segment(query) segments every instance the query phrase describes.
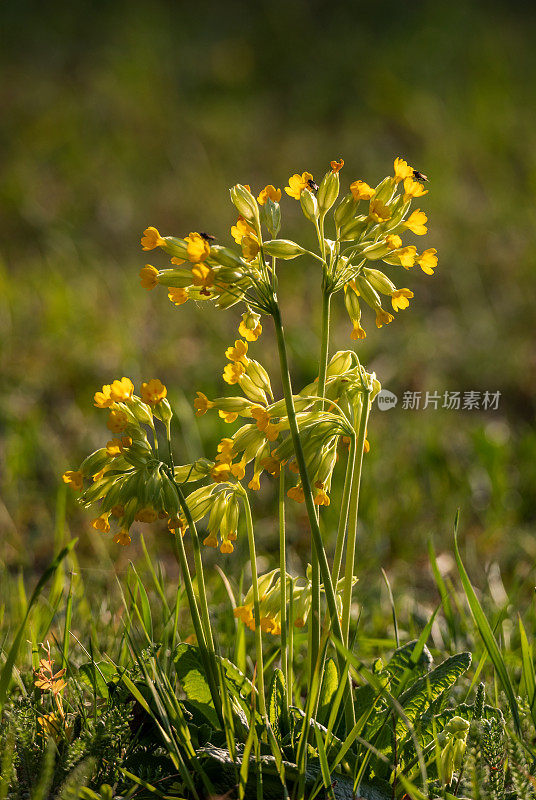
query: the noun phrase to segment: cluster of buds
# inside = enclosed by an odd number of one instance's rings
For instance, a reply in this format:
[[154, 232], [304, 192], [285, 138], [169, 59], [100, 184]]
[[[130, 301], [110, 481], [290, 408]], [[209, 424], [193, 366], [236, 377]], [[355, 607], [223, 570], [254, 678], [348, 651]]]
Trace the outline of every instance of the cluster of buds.
[[453, 775], [455, 771], [459, 771], [462, 767], [470, 725], [468, 721], [459, 716], [453, 716], [436, 739], [441, 749], [440, 761], [442, 775], [445, 785], [449, 785], [452, 781]]
[[[258, 578], [259, 604], [259, 615], [261, 630], [278, 636], [281, 632], [281, 585], [282, 577], [280, 569], [275, 569]], [[301, 628], [305, 626], [311, 608], [312, 586], [312, 575], [311, 566], [307, 565], [306, 578], [293, 579], [290, 575], [285, 574], [286, 588], [286, 594], [288, 606], [286, 613], [288, 618], [291, 603], [294, 627]], [[234, 616], [241, 621], [251, 630], [255, 630], [255, 621], [253, 591], [251, 586], [244, 599], [243, 604], [234, 609]], [[342, 595], [344, 579], [340, 579], [336, 587], [336, 599], [339, 616], [342, 609]], [[324, 588], [321, 583], [320, 589], [323, 594]], [[354, 584], [358, 578], [353, 578]]]
[[64, 678], [66, 667], [55, 672], [50, 650], [50, 646], [47, 642], [46, 652], [48, 657], [39, 659], [39, 669], [35, 671], [34, 685], [44, 693], [48, 693], [52, 701], [53, 711], [39, 716], [38, 723], [42, 730], [42, 734], [50, 737], [58, 742], [63, 732], [69, 739], [71, 731], [66, 724], [66, 716], [63, 704], [62, 694], [67, 684]]
[[[234, 422], [239, 416], [254, 421], [243, 425], [232, 435], [221, 440], [211, 473], [214, 482], [226, 482], [233, 478], [240, 480], [244, 478], [248, 464], [253, 463], [253, 473], [248, 484], [249, 489], [259, 490], [262, 471], [276, 476], [285, 464], [293, 474], [298, 474], [284, 399], [268, 403], [266, 394], [271, 392], [268, 376], [260, 364], [248, 358], [244, 373], [231, 372], [228, 368], [243, 364], [248, 349], [247, 342], [239, 340], [225, 352], [227, 357], [235, 359], [224, 369], [224, 378], [229, 384], [237, 383], [246, 396], [220, 397], [210, 400], [200, 391], [194, 403], [197, 417], [214, 408], [226, 422]], [[336, 352], [328, 364], [324, 398], [318, 398], [316, 381], [306, 386], [294, 399], [305, 458], [315, 491], [315, 504], [329, 505], [329, 492], [340, 445], [348, 444], [354, 432], [353, 424], [359, 411], [363, 391], [367, 390], [372, 401], [381, 387], [374, 374], [367, 374], [353, 351]], [[304, 502], [303, 486], [299, 483], [288, 490], [288, 496], [299, 502]], [[251, 375], [255, 388], [253, 392], [244, 380]], [[261, 390], [265, 398], [258, 397]]]
[[[86, 508], [98, 504], [99, 514], [90, 524], [103, 533], [111, 532], [111, 523], [114, 519], [117, 525], [112, 540], [119, 545], [128, 545], [131, 541], [130, 529], [134, 522], [151, 523], [159, 518], [168, 520], [170, 530], [175, 530], [179, 511], [178, 496], [166, 466], [158, 457], [158, 442], [155, 429], [155, 420], [159, 420], [164, 426], [169, 437], [172, 410], [167, 399], [167, 390], [160, 380], [154, 379], [142, 383], [140, 396], [134, 394], [134, 385], [129, 378], [124, 377], [104, 386], [94, 396], [95, 407], [108, 410], [107, 429], [114, 435], [105, 445], [88, 456], [76, 471], [69, 470], [62, 475], [64, 482], [80, 493], [79, 501]], [[176, 468], [175, 480], [198, 480], [209, 474], [213, 464], [200, 460], [192, 464]]]
[[[194, 522], [199, 521], [208, 514], [207, 535], [202, 542], [206, 546], [215, 548], [219, 546], [220, 552], [227, 555], [234, 551], [233, 543], [237, 538], [240, 507], [239, 504], [240, 490], [237, 483], [216, 484], [212, 483], [194, 490], [186, 499], [189, 511]], [[178, 528], [183, 532], [187, 527], [186, 519], [181, 515], [176, 522]]]

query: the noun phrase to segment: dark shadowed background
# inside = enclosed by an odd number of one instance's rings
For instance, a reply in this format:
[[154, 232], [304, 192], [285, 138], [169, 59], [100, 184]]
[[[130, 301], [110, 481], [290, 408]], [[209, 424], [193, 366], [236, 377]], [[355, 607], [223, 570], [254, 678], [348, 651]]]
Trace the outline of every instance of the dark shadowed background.
[[[211, 454], [225, 426], [210, 416], [195, 420], [191, 406], [196, 388], [211, 396], [226, 393], [221, 377], [225, 348], [234, 338], [240, 312], [170, 305], [163, 290], [149, 293], [139, 287], [138, 269], [157, 255], [141, 253], [138, 237], [147, 224], [178, 236], [204, 229], [228, 244], [235, 215], [227, 189], [236, 182], [284, 187], [290, 174], [307, 169], [320, 178], [333, 158], [344, 157], [343, 186], [360, 177], [373, 185], [392, 170], [393, 157], [402, 156], [430, 177], [429, 193], [420, 204], [430, 217], [426, 247], [437, 247], [441, 261], [433, 279], [416, 270], [406, 277], [415, 294], [411, 307], [379, 332], [365, 310], [366, 340], [357, 346], [361, 358], [393, 392], [501, 391], [498, 411], [394, 410], [372, 414], [363, 484], [359, 571], [377, 583], [383, 565], [397, 587], [427, 592], [427, 540], [432, 534], [446, 574], [450, 570], [453, 521], [459, 507], [465, 552], [475, 570], [502, 570], [506, 583], [532, 580], [536, 474], [535, 391], [536, 143], [534, 15], [511, 4], [451, 2], [384, 3], [258, 2], [155, 2], [33, 3], [20, 1], [1, 4], [0, 105], [0, 462], [1, 466], [0, 557], [10, 569], [40, 568], [52, 552], [63, 513], [61, 475], [107, 438], [102, 414], [92, 407], [93, 391], [116, 377], [162, 378], [181, 420], [175, 432], [185, 460]], [[281, 265], [281, 289], [296, 383], [310, 382], [317, 370], [320, 275], [312, 263], [300, 259]], [[109, 570], [137, 553], [107, 546], [69, 495], [67, 502], [68, 529], [78, 537], [81, 568]], [[270, 507], [272, 487], [266, 478], [257, 501], [259, 548], [269, 552], [274, 535]], [[308, 533], [302, 517], [290, 511], [291, 564], [296, 568], [308, 557]], [[335, 303], [333, 349], [352, 347], [349, 322], [339, 294]], [[284, 236], [300, 239], [306, 227], [295, 202], [283, 196]], [[254, 354], [273, 371], [277, 367], [269, 323]], [[165, 557], [168, 545], [163, 530], [146, 534]], [[240, 567], [248, 557], [240, 546], [235, 564]]]

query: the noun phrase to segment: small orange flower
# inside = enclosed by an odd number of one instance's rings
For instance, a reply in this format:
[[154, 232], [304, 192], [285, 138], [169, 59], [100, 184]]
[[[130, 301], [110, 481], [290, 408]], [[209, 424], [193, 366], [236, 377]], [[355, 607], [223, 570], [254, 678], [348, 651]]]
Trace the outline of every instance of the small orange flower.
[[132, 381], [128, 377], [124, 377], [118, 381], [118, 379], [114, 380], [110, 387], [110, 398], [115, 402], [124, 402], [132, 399], [134, 388]]
[[293, 175], [289, 178], [289, 186], [285, 187], [285, 192], [290, 196], [297, 200], [300, 200], [301, 192], [309, 187], [309, 181], [313, 180], [312, 174], [308, 172], [303, 172], [301, 175], [297, 173]]
[[131, 542], [131, 538], [127, 529], [121, 529], [113, 538], [113, 542], [122, 546], [128, 546]]
[[391, 216], [391, 212], [387, 206], [380, 200], [376, 199], [373, 199], [370, 204], [369, 209], [369, 219], [377, 223], [381, 223], [387, 221]]
[[275, 203], [279, 202], [281, 198], [281, 190], [279, 189], [276, 190], [273, 185], [267, 185], [259, 194], [257, 200], [260, 205], [264, 205], [267, 199], [271, 200]]
[[413, 177], [407, 177], [404, 181], [404, 201], [423, 196], [428, 192], [420, 182], [413, 179]]
[[394, 162], [395, 181], [398, 183], [403, 180], [413, 177], [413, 169], [403, 158], [397, 157]]
[[200, 416], [204, 415], [209, 409], [214, 407], [214, 403], [207, 398], [203, 393], [198, 391], [196, 399], [194, 401], [194, 407], [196, 410], [195, 415]]
[[433, 248], [428, 248], [430, 249], [425, 250], [421, 255], [416, 257], [417, 262], [425, 273], [429, 275], [433, 275], [438, 263], [437, 253], [437, 249]]
[[65, 472], [62, 476], [63, 482], [70, 486], [76, 490], [83, 490], [83, 473], [80, 471], [72, 471], [70, 470]]
[[183, 304], [187, 302], [189, 298], [189, 294], [187, 288], [180, 288], [170, 287], [168, 293], [168, 297], [172, 303], [178, 306]]
[[112, 433], [118, 434], [123, 433], [128, 424], [128, 418], [125, 412], [120, 409], [111, 409], [107, 422], [108, 429], [112, 431]]
[[363, 200], [371, 200], [375, 193], [375, 189], [371, 187], [365, 182], [361, 180], [356, 180], [350, 184], [350, 190], [353, 197], [355, 201]]
[[151, 290], [155, 288], [158, 284], [158, 276], [159, 272], [153, 265], [147, 264], [141, 269], [139, 274], [141, 286], [146, 289]]
[[195, 263], [203, 261], [210, 256], [210, 243], [197, 232], [191, 232], [187, 238], [186, 236], [188, 258], [190, 262]]
[[144, 232], [141, 239], [141, 243], [143, 250], [148, 251], [156, 248], [165, 245], [165, 240], [161, 236], [158, 230], [154, 227], [148, 227]]
[[359, 322], [354, 322], [354, 326], [351, 335], [351, 340], [360, 340], [366, 338], [366, 334], [365, 330], [361, 327]]
[[209, 290], [214, 284], [215, 274], [213, 270], [204, 263], [199, 263], [192, 267], [192, 281], [194, 286], [201, 287], [201, 295], [210, 296], [210, 292]]
[[376, 309], [376, 327], [381, 328], [384, 324], [388, 324], [395, 318], [391, 314], [380, 307], [380, 308]]
[[147, 382], [143, 382], [141, 386], [141, 396], [143, 401], [151, 405], [156, 405], [167, 396], [167, 387], [158, 379], [151, 379]]
[[341, 170], [344, 165], [344, 161], [342, 158], [338, 161], [334, 160], [330, 162], [331, 169], [333, 173], [337, 173]]
[[113, 401], [111, 397], [111, 385], [104, 385], [101, 391], [95, 393], [94, 398], [94, 405], [99, 408], [109, 408], [113, 405]]

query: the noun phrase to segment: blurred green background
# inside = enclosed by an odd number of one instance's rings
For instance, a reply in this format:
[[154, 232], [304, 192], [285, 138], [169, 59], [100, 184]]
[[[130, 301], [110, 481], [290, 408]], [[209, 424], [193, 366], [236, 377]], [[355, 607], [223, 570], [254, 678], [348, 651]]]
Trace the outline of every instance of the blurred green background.
[[[506, 3], [427, 2], [374, 4], [277, 0], [242, 3], [144, 1], [40, 4], [19, 0], [1, 5], [0, 228], [0, 369], [1, 559], [11, 568], [40, 568], [52, 553], [60, 475], [107, 439], [103, 418], [92, 405], [93, 391], [116, 377], [162, 378], [181, 417], [176, 432], [186, 460], [211, 453], [225, 426], [209, 416], [196, 421], [190, 408], [196, 388], [211, 396], [226, 393], [221, 377], [225, 347], [234, 338], [240, 312], [215, 313], [208, 307], [172, 307], [163, 291], [147, 292], [139, 287], [138, 271], [148, 259], [139, 246], [140, 233], [148, 224], [177, 235], [204, 229], [226, 244], [235, 215], [227, 189], [236, 182], [283, 187], [292, 172], [308, 170], [320, 178], [333, 158], [344, 157], [343, 185], [359, 177], [374, 185], [390, 170], [398, 154], [430, 177], [429, 194], [419, 204], [431, 217], [425, 246], [438, 248], [441, 263], [433, 279], [416, 270], [405, 277], [416, 295], [410, 309], [377, 332], [371, 314], [363, 313], [369, 337], [357, 346], [361, 359], [392, 391], [501, 391], [499, 411], [393, 410], [372, 415], [363, 483], [359, 571], [377, 584], [384, 566], [396, 586], [427, 594], [426, 541], [433, 534], [445, 573], [450, 569], [453, 521], [459, 507], [465, 551], [475, 569], [484, 570], [499, 561], [507, 583], [532, 580], [536, 475], [535, 391], [536, 143], [534, 12]], [[296, 384], [309, 382], [317, 372], [319, 275], [313, 264], [300, 259], [281, 265], [281, 289]], [[69, 496], [66, 516], [83, 568], [109, 571], [137, 552], [107, 548]], [[270, 507], [272, 487], [266, 478], [258, 499], [260, 551], [270, 551], [274, 535]], [[300, 569], [310, 547], [300, 508], [290, 518], [291, 565]], [[350, 325], [339, 294], [335, 303], [333, 349], [350, 347]], [[283, 236], [302, 238], [305, 224], [293, 199], [285, 198]], [[274, 343], [268, 322], [254, 355], [275, 370]], [[147, 535], [165, 556], [165, 534], [157, 530]], [[326, 537], [334, 519], [327, 514]]]

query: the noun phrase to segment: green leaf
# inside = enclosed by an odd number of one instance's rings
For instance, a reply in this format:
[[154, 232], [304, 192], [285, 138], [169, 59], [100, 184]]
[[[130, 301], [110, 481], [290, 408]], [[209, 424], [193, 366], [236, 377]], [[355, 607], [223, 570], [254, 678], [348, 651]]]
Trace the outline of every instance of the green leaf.
[[176, 674], [191, 706], [202, 714], [214, 729], [220, 727], [219, 720], [214, 707], [208, 682], [205, 676], [198, 648], [192, 645], [182, 643], [177, 647], [174, 661]]
[[117, 673], [115, 665], [105, 661], [93, 662], [82, 663], [79, 668], [79, 676], [82, 682], [93, 689], [95, 686], [95, 690], [100, 698], [108, 699], [109, 695], [108, 683], [117, 680]]
[[513, 717], [516, 732], [521, 733], [521, 726], [518, 707], [508, 672], [503, 658], [490, 625], [479, 602], [464, 566], [459, 551], [457, 539], [457, 530], [455, 529], [454, 539], [455, 555], [459, 573], [472, 615], [483, 641], [509, 702]]
[[385, 669], [390, 674], [390, 682], [391, 692], [395, 694], [403, 676], [408, 669], [410, 673], [406, 680], [406, 685], [410, 682], [414, 681], [419, 678], [422, 674], [429, 672], [433, 663], [433, 658], [428, 648], [424, 645], [420, 654], [416, 654], [418, 642], [417, 640], [413, 640], [395, 650]]
[[283, 725], [284, 712], [286, 700], [285, 685], [283, 674], [280, 669], [276, 669], [273, 674], [268, 697], [268, 711], [269, 721], [273, 729], [275, 736], [280, 744], [287, 731], [288, 726]]
[[334, 659], [330, 658], [326, 663], [324, 673], [319, 703], [317, 718], [320, 723], [327, 725], [332, 706], [339, 684], [339, 679], [337, 667]]

